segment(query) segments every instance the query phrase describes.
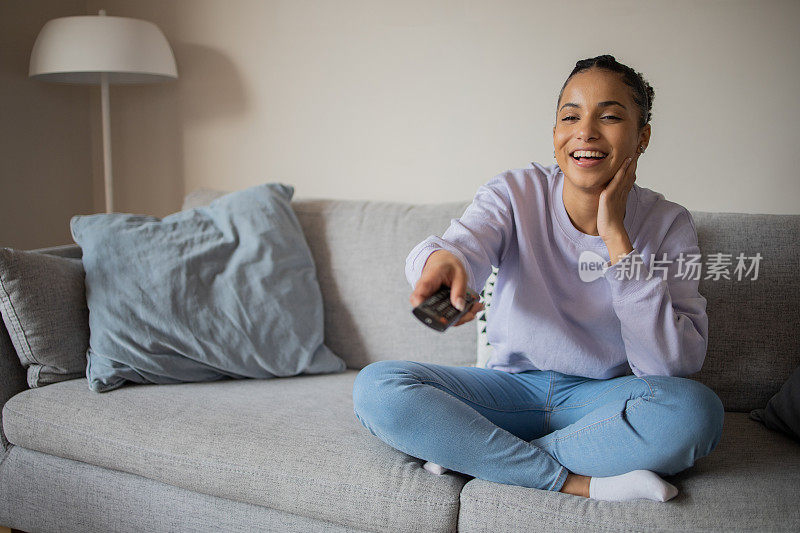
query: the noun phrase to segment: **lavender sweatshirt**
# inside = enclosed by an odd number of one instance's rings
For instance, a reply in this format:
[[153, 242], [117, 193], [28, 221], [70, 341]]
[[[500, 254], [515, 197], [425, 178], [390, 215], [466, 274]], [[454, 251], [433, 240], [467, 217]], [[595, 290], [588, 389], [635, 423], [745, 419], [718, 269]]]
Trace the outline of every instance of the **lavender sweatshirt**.
[[557, 164], [546, 167], [532, 162], [530, 168], [507, 170], [479, 188], [471, 204], [459, 219], [454, 219], [441, 237], [432, 235], [412, 249], [406, 259], [405, 274], [413, 289], [430, 254], [441, 248], [449, 251], [462, 261], [468, 274], [468, 286], [479, 294], [494, 265], [499, 269], [487, 321], [487, 337], [495, 352], [486, 367], [512, 373], [536, 369], [605, 380], [624, 374], [685, 376], [700, 370], [706, 353], [708, 332], [705, 298], [698, 293], [699, 278], [687, 266], [690, 254], [700, 254], [693, 218], [685, 208], [664, 198], [661, 194], [634, 184], [628, 196], [624, 224], [634, 250], [612, 266], [603, 238], [582, 233], [572, 225], [562, 199], [564, 176]]

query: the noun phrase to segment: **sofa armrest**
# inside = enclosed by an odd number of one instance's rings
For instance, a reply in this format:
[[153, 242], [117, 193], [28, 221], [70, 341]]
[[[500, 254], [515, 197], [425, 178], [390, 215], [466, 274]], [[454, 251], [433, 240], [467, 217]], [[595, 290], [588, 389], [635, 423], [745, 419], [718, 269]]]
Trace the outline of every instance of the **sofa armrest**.
[[[2, 410], [6, 402], [12, 397], [28, 388], [26, 369], [22, 365], [2, 320], [0, 320], [0, 463], [4, 459], [10, 447], [3, 430], [2, 421]], [[82, 259], [82, 250], [77, 244], [66, 245], [30, 250], [34, 252], [70, 258]]]
[[12, 343], [3, 321], [0, 319], [0, 463], [4, 459], [10, 447], [2, 428], [2, 409], [8, 399], [28, 388], [25, 369], [21, 364]]

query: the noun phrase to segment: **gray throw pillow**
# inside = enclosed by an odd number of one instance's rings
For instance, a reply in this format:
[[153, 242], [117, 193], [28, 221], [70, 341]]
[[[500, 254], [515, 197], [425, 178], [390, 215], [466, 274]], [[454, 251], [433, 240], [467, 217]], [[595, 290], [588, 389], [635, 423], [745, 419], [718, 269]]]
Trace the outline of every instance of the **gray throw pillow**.
[[210, 381], [226, 378], [266, 378], [345, 371], [345, 362], [323, 345], [323, 313], [322, 298], [311, 253], [290, 202], [295, 189], [288, 185], [271, 183], [228, 194], [204, 206], [172, 214], [162, 219], [145, 215], [107, 214], [72, 217], [72, 235], [83, 251], [90, 330], [87, 375], [90, 389], [97, 392], [111, 391], [127, 383], [170, 383]]
[[800, 367], [798, 367], [789, 379], [769, 401], [765, 409], [758, 409], [751, 411], [750, 418], [763, 423], [770, 429], [782, 432], [799, 441], [800, 441]]
[[26, 368], [28, 385], [33, 388], [84, 376], [86, 364], [86, 351], [89, 344], [88, 312], [85, 295], [84, 274], [81, 260], [55, 256], [34, 252], [2, 248], [0, 252], [0, 313], [20, 362]]

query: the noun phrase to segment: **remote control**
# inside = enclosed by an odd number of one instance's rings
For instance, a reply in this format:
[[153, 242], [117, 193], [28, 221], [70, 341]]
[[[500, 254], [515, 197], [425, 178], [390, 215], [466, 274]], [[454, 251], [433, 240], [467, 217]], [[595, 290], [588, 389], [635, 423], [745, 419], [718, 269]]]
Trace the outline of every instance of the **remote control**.
[[478, 295], [468, 289], [466, 292], [464, 311], [460, 311], [450, 303], [450, 287], [442, 284], [438, 291], [412, 310], [413, 314], [423, 323], [428, 326], [437, 331], [442, 332], [455, 323], [468, 312], [474, 303], [479, 299]]

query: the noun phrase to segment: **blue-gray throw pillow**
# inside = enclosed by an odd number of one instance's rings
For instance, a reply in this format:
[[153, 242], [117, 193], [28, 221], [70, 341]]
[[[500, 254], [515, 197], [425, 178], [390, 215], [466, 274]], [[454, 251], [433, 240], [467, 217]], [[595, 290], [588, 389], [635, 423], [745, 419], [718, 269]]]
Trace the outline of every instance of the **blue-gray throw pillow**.
[[114, 213], [72, 217], [71, 224], [73, 239], [82, 247], [90, 334], [86, 373], [90, 389], [99, 393], [114, 390], [127, 382], [160, 384], [219, 380], [225, 378], [263, 378], [341, 372], [347, 365], [323, 344], [323, 306], [313, 258], [291, 204], [294, 188], [286, 184], [270, 183], [225, 195], [206, 206], [179, 212], [160, 219], [152, 216]]

